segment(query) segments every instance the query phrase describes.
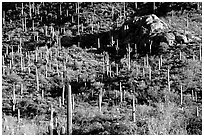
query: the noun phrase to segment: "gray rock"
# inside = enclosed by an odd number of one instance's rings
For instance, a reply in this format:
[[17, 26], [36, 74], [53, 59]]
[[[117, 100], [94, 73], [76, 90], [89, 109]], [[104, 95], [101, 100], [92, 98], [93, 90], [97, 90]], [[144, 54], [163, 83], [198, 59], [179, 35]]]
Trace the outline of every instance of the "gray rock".
[[177, 32], [176, 34], [175, 32], [175, 39], [177, 43], [188, 43], [188, 40], [186, 36]]
[[[137, 45], [139, 50], [141, 50], [141, 52], [144, 52], [149, 51], [149, 46], [152, 40], [152, 49], [153, 51], [155, 47], [158, 49], [160, 45], [159, 43], [162, 42], [166, 42], [168, 46], [169, 45], [172, 46], [174, 42], [175, 38], [174, 34], [172, 33], [166, 33], [170, 31], [169, 30], [168, 25], [156, 16], [157, 15], [151, 14], [152, 15], [148, 15], [140, 17], [135, 17], [133, 20], [133, 25], [131, 24], [130, 26], [132, 25], [132, 29], [131, 26], [130, 28], [131, 32], [134, 32], [134, 34], [128, 34], [131, 35], [132, 41], [136, 42]], [[133, 28], [134, 30], [134, 31], [132, 30]]]
[[166, 41], [169, 46], [173, 46], [173, 45], [175, 41], [175, 35], [174, 34], [170, 32], [171, 33], [165, 33], [164, 36], [166, 40], [165, 43]]

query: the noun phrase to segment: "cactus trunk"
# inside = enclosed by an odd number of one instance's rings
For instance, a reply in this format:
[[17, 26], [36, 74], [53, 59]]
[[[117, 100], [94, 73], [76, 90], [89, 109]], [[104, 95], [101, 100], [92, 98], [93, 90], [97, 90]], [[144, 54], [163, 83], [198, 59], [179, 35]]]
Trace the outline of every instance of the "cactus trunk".
[[135, 109], [136, 111], [135, 106], [135, 96], [133, 94], [133, 106], [132, 110], [133, 122], [136, 122], [136, 116]]
[[68, 85], [68, 88], [67, 93], [68, 91], [67, 98], [67, 134], [70, 135], [72, 134], [72, 103], [71, 96], [72, 92], [71, 89], [71, 85]]

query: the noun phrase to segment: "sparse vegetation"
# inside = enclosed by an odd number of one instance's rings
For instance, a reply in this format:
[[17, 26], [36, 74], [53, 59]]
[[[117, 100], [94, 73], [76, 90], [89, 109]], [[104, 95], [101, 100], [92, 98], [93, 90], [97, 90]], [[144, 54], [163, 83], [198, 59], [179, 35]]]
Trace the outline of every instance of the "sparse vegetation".
[[[202, 61], [202, 31], [202, 19], [200, 13], [202, 7], [197, 3], [141, 3], [137, 2], [133, 3], [108, 3], [103, 2], [99, 3], [89, 3], [85, 2], [81, 3], [50, 3], [44, 2], [38, 3], [3, 3], [2, 55], [2, 135], [38, 135], [59, 134], [88, 135], [202, 135], [202, 73], [201, 69]], [[168, 25], [171, 35], [175, 36], [175, 41], [172, 45], [164, 40], [157, 44], [158, 39], [144, 38], [141, 37], [142, 40], [151, 40], [154, 42], [134, 40], [140, 36], [136, 32], [141, 33], [144, 29], [144, 35], [147, 28], [134, 30], [134, 17], [152, 14], [158, 15], [162, 21]], [[67, 107], [69, 102], [72, 112], [72, 120], [71, 131], [67, 131], [68, 112]], [[71, 87], [72, 95], [71, 100], [67, 101], [68, 89], [69, 84]], [[161, 34], [156, 38], [162, 38], [166, 35]], [[135, 43], [143, 45], [138, 48]], [[9, 4], [11, 9], [6, 9]], [[151, 42], [151, 46], [145, 44]], [[128, 31], [123, 31], [124, 27]]]

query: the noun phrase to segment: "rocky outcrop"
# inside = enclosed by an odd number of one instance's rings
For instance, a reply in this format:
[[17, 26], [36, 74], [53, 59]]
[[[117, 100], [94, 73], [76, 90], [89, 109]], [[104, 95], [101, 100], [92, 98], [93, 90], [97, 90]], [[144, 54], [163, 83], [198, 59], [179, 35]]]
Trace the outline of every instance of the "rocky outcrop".
[[[98, 38], [100, 38], [100, 46], [101, 50], [108, 50], [108, 48], [111, 48], [111, 52], [115, 50], [116, 42], [118, 39], [118, 43], [119, 49], [118, 53], [123, 54], [126, 49], [125, 45], [126, 46], [127, 44], [131, 44], [133, 51], [146, 54], [146, 53], [151, 52], [152, 54], [157, 53], [162, 50], [165, 51], [167, 50], [169, 46], [173, 46], [178, 43], [187, 43], [189, 42], [189, 38], [185, 35], [179, 32], [170, 29], [169, 25], [152, 13], [151, 15], [142, 16], [140, 17], [136, 17], [136, 16], [127, 20], [122, 26], [116, 29], [105, 32], [100, 33], [86, 34], [75, 36], [63, 36], [61, 40], [61, 45], [67, 47], [71, 46], [74, 44], [78, 45], [78, 43], [80, 43], [80, 47], [85, 48], [95, 47], [96, 49], [98, 46]], [[111, 36], [113, 36], [113, 40], [114, 44], [111, 44], [112, 38]], [[138, 49], [135, 49], [135, 43], [136, 44], [136, 48]], [[115, 51], [114, 54], [116, 54]], [[150, 49], [151, 46], [151, 51]]]
[[123, 27], [128, 26], [129, 30], [126, 31], [125, 42], [126, 43], [133, 43], [137, 45], [137, 48], [138, 52], [143, 53], [145, 53], [150, 52], [150, 46], [151, 44], [151, 53], [155, 52], [156, 53], [159, 51], [157, 50], [161, 50], [161, 45], [164, 45], [165, 42], [167, 46], [164, 47], [170, 46], [174, 46], [174, 44], [179, 43], [188, 43], [189, 41], [186, 35], [176, 31], [172, 31], [169, 27], [169, 25], [167, 24], [156, 16], [157, 15], [152, 14], [150, 15], [149, 15], [138, 17], [134, 17], [134, 19], [130, 20], [125, 23], [124, 23]]

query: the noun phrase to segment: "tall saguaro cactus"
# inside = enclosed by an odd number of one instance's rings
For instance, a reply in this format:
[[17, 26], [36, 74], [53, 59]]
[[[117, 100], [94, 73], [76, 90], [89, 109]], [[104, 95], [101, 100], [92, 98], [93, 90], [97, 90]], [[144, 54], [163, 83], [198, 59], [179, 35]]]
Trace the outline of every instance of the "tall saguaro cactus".
[[37, 91], [39, 91], [39, 83], [38, 70], [36, 66], [36, 79]]
[[102, 105], [102, 88], [100, 88], [99, 93], [99, 112], [102, 112], [102, 108], [101, 103]]
[[13, 65], [14, 63], [14, 57], [13, 53], [14, 55], [13, 50], [13, 45], [11, 46], [12, 48], [12, 53], [11, 51], [12, 54], [11, 59], [12, 57], [11, 62]]
[[132, 51], [131, 46], [130, 48], [130, 44], [129, 43], [127, 48], [128, 52], [128, 71], [130, 71], [131, 67], [131, 57], [130, 56], [132, 55], [130, 55]]
[[3, 11], [3, 19], [2, 17], [3, 21], [3, 26], [5, 23], [5, 11]]
[[192, 96], [192, 101], [194, 101], [194, 91], [192, 89], [191, 98]]
[[23, 16], [24, 11], [23, 8], [24, 7], [23, 2], [22, 2], [21, 15]]
[[163, 62], [162, 55], [160, 55], [160, 66], [162, 67]]
[[53, 115], [54, 109], [53, 111], [53, 106], [52, 103], [50, 108], [51, 110], [51, 117], [50, 121], [49, 130], [50, 135], [53, 135], [53, 131], [54, 127], [53, 122]]
[[20, 84], [21, 90], [21, 97], [23, 94], [23, 89], [24, 91], [23, 83]]
[[159, 67], [158, 69], [160, 70], [161, 66], [160, 57], [158, 61]]
[[100, 49], [100, 38], [98, 38], [98, 49]]
[[64, 105], [64, 102], [65, 98], [64, 100], [65, 94], [65, 85], [63, 85], [62, 94], [62, 105]]
[[196, 110], [196, 115], [198, 118], [199, 114], [199, 110], [197, 105]]
[[135, 95], [133, 95], [133, 106], [132, 110], [133, 122], [136, 122], [136, 116], [135, 109], [136, 111], [135, 106]]
[[116, 64], [116, 76], [118, 76], [119, 69], [118, 68], [118, 64]]
[[120, 81], [119, 85], [120, 97], [120, 101], [122, 104], [123, 98], [123, 97], [122, 94], [123, 96], [122, 89], [122, 85]]
[[126, 18], [126, 10], [125, 5], [126, 7], [125, 1], [124, 4], [124, 18]]
[[68, 93], [67, 96], [67, 134], [70, 135], [72, 134], [72, 101], [71, 96], [72, 92], [71, 89], [71, 85], [67, 85], [68, 88], [67, 93]]
[[155, 2], [153, 2], [153, 13], [155, 13], [156, 7]]
[[137, 9], [138, 5], [137, 6], [137, 2], [135, 2], [135, 9]]
[[181, 86], [181, 90], [180, 88], [181, 95], [179, 96], [181, 96], [180, 100], [181, 106], [183, 103], [183, 95], [182, 84]]
[[151, 67], [149, 65], [149, 80], [151, 80], [151, 75], [152, 71], [151, 73]]
[[168, 87], [169, 93], [170, 91], [170, 78], [169, 73], [169, 69], [168, 67], [167, 74]]
[[18, 109], [18, 123], [20, 123], [20, 109]]
[[151, 51], [149, 51], [151, 55], [152, 51], [152, 45], [153, 41], [150, 41], [149, 49], [150, 48], [149, 50]]
[[13, 84], [13, 113], [15, 110], [16, 99], [15, 90], [15, 84]]
[[202, 44], [200, 44], [199, 46], [200, 58], [200, 62], [202, 59]]

